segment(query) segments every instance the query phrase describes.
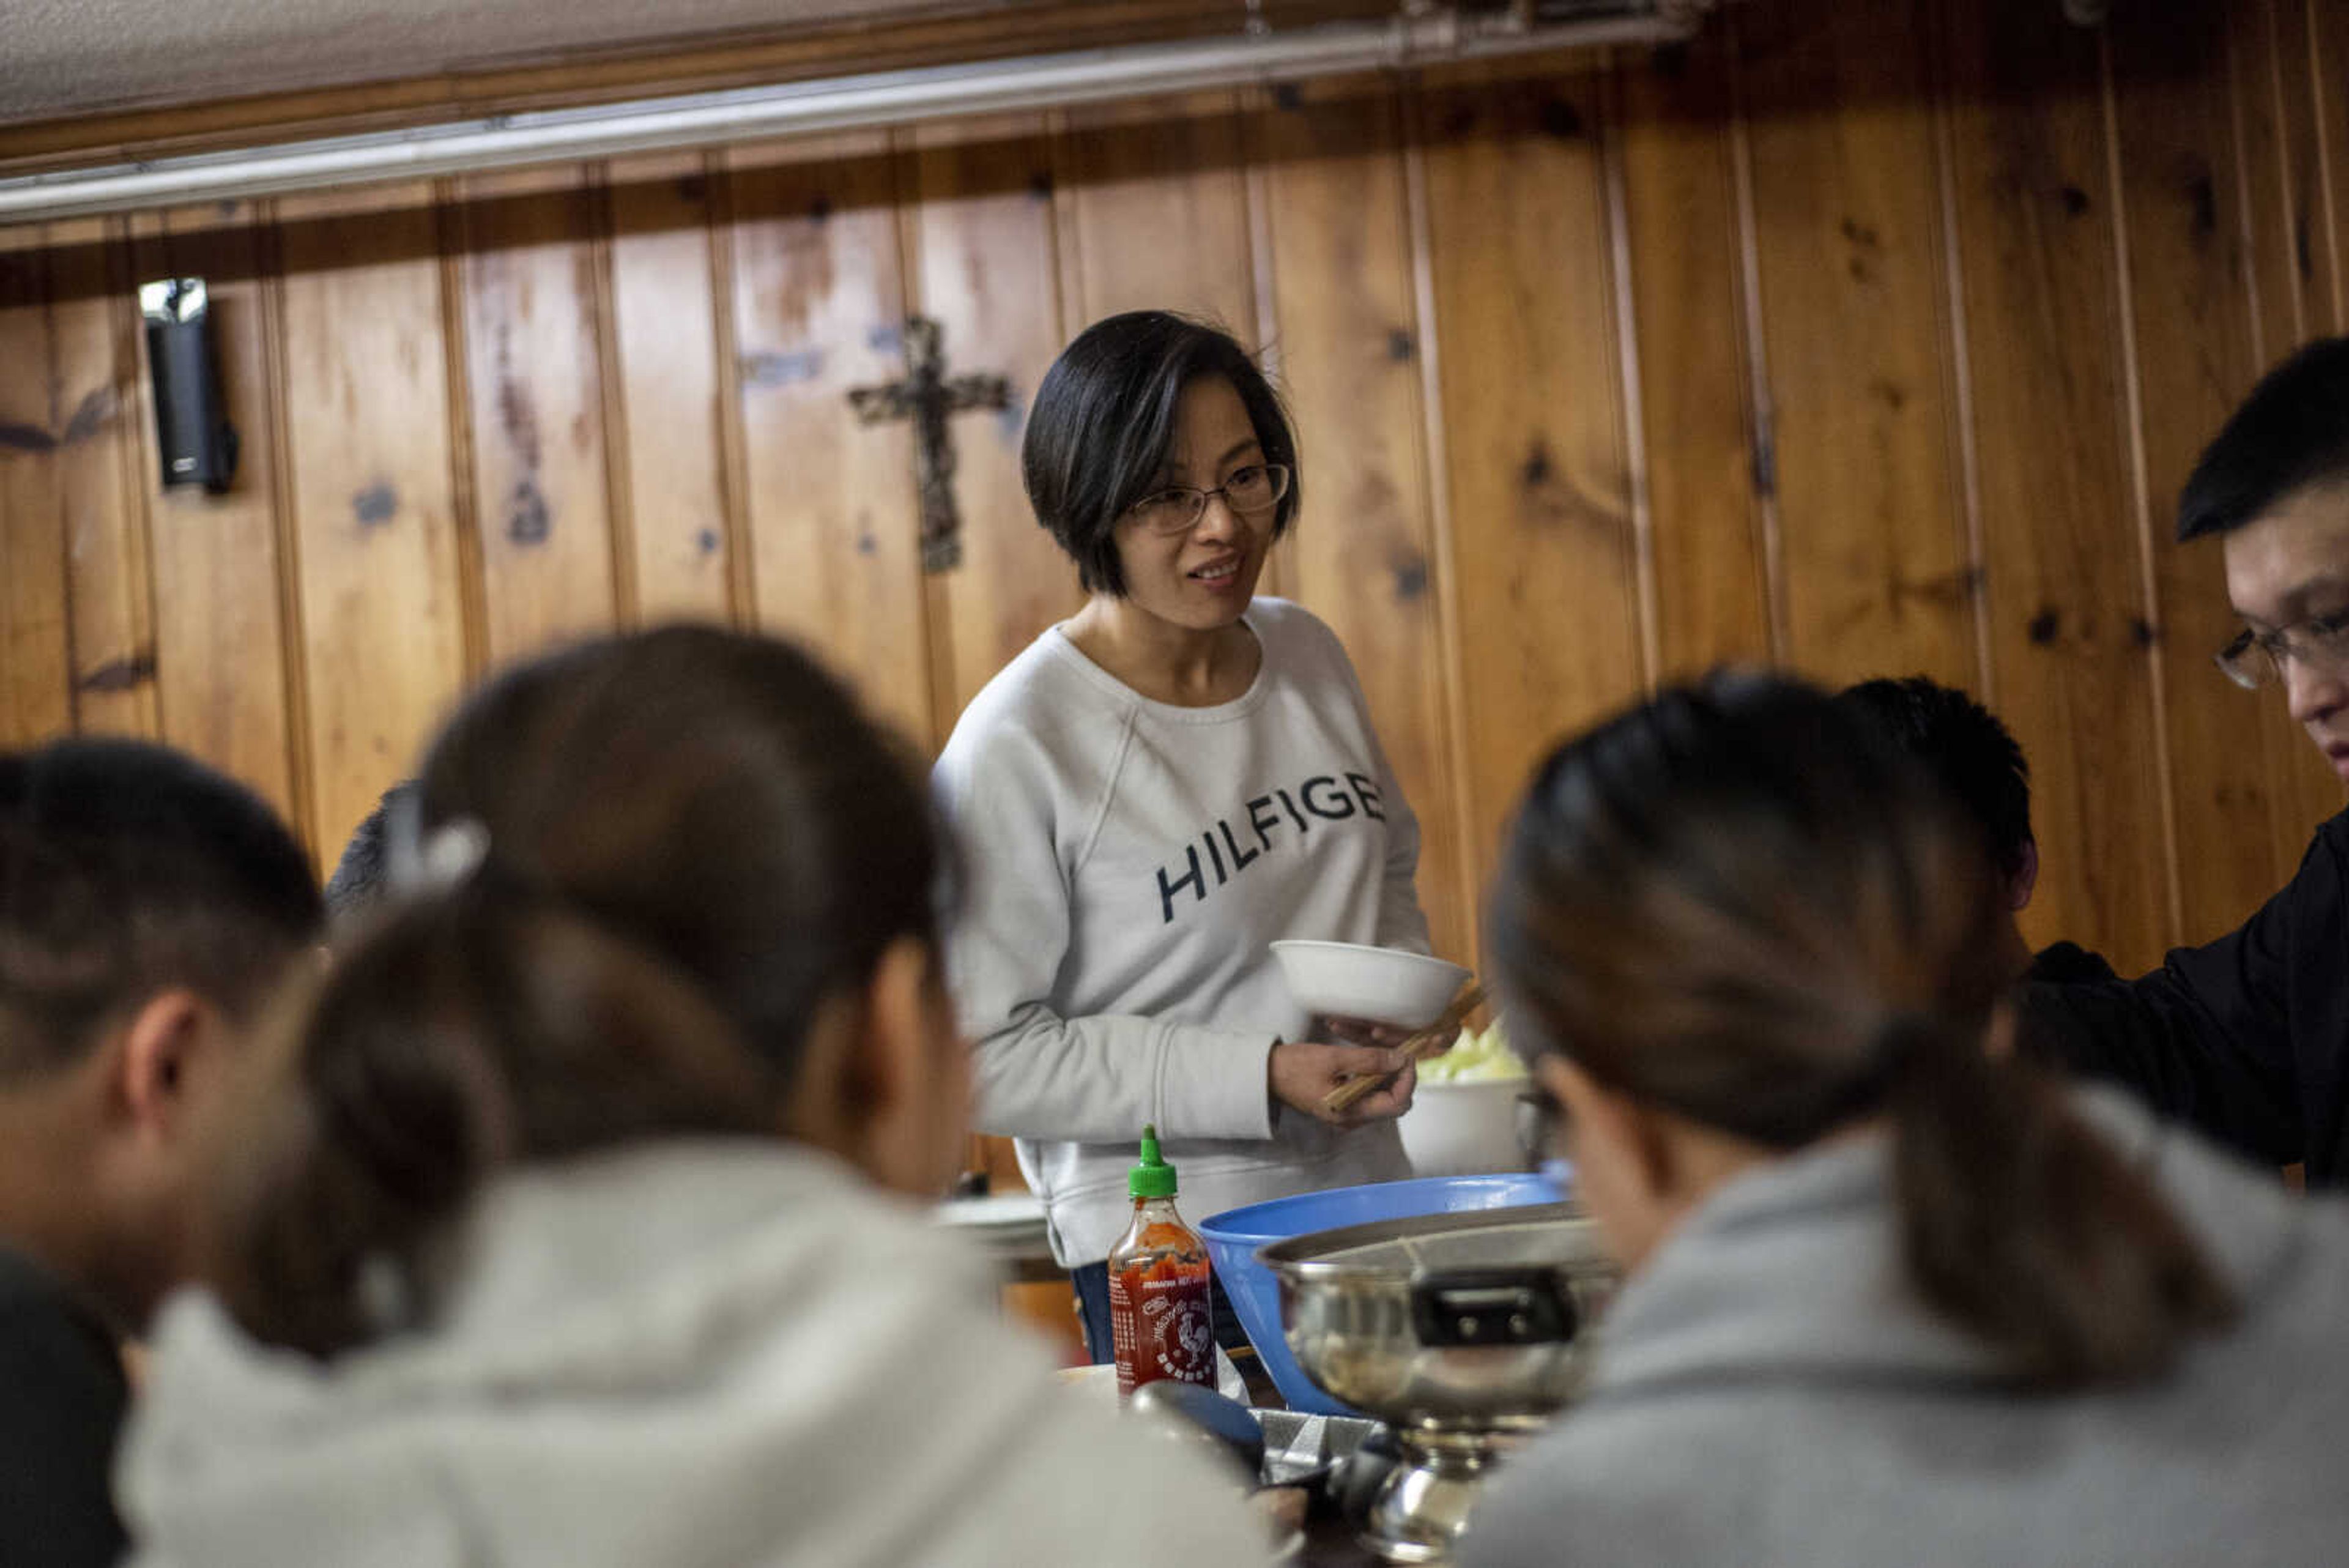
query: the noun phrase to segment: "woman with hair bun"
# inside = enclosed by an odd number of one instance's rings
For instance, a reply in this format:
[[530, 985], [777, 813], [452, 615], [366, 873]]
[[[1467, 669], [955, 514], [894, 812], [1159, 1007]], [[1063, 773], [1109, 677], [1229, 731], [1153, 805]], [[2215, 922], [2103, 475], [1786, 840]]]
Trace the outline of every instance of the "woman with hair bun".
[[2110, 1094], [2070, 1092], [1982, 1049], [2007, 1023], [1992, 859], [1917, 766], [1823, 694], [1783, 678], [1732, 674], [1673, 691], [1558, 749], [1537, 773], [1508, 841], [1490, 907], [1493, 965], [1515, 1041], [1562, 1115], [1580, 1193], [1631, 1277], [1603, 1324], [1585, 1398], [1503, 1471], [1464, 1543], [1467, 1568], [1512, 1568], [1527, 1563], [1835, 1565], [1897, 1563], [2125, 1564], [2337, 1563], [2349, 1521], [2340, 1468], [2349, 1436], [2349, 1212], [2307, 1202]]
[[1262, 1561], [1263, 1535], [1206, 1467], [1057, 1389], [1043, 1349], [1000, 1319], [991, 1270], [932, 1227], [923, 1209], [960, 1164], [969, 1080], [938, 957], [951, 866], [915, 764], [811, 659], [781, 642], [682, 627], [593, 643], [517, 668], [470, 699], [433, 747], [390, 847], [405, 890], [286, 1013], [213, 1140], [222, 1179], [209, 1246], [218, 1296], [183, 1298], [166, 1312], [119, 1475], [126, 1515], [149, 1567], [881, 1568], [885, 1565]]

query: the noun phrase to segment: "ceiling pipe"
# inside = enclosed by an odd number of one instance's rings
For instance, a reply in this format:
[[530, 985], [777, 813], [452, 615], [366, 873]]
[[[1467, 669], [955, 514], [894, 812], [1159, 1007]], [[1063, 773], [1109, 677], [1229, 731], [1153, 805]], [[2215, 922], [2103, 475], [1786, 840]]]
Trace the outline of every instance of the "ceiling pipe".
[[1520, 10], [1465, 15], [1452, 7], [1413, 9], [1386, 21], [1338, 24], [1209, 40], [1111, 48], [837, 78], [605, 105], [505, 114], [441, 125], [53, 171], [0, 179], [0, 224], [38, 222], [203, 202], [220, 202], [372, 182], [402, 181], [968, 116], [1069, 107], [1145, 96], [1284, 82], [1375, 69], [1395, 69], [1576, 47], [1671, 42], [1691, 36], [1702, 3], [1673, 1], [1557, 22], [1527, 20]]

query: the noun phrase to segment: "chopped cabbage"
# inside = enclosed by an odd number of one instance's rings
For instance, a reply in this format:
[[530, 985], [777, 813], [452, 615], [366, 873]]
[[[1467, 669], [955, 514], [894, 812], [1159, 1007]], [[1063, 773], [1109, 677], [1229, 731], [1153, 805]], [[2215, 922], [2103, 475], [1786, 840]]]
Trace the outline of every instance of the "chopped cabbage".
[[1453, 1046], [1444, 1054], [1422, 1063], [1418, 1070], [1421, 1082], [1433, 1084], [1509, 1080], [1526, 1077], [1526, 1068], [1508, 1045], [1502, 1024], [1496, 1022], [1482, 1032], [1464, 1027]]

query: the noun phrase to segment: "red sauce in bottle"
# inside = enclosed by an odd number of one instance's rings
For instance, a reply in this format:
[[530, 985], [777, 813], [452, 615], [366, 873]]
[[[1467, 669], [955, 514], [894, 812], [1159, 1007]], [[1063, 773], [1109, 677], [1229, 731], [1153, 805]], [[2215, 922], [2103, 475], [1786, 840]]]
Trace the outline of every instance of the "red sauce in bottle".
[[1162, 1160], [1154, 1126], [1143, 1130], [1140, 1162], [1131, 1171], [1129, 1186], [1135, 1204], [1133, 1224], [1108, 1258], [1112, 1339], [1121, 1397], [1149, 1382], [1170, 1378], [1212, 1387], [1216, 1383], [1210, 1266], [1203, 1242], [1182, 1220], [1174, 1205], [1175, 1171]]

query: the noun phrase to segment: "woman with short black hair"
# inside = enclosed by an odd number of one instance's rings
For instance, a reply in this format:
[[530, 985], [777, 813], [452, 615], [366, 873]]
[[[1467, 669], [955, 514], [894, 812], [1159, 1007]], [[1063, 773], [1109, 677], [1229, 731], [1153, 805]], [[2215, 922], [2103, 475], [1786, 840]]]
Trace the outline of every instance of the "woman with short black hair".
[[1371, 1033], [1335, 1041], [1291, 1003], [1268, 947], [1280, 938], [1338, 940], [1426, 950], [1428, 929], [1414, 896], [1418, 828], [1377, 741], [1360, 684], [1336, 637], [1299, 607], [1254, 594], [1269, 550], [1293, 523], [1301, 490], [1296, 441], [1278, 395], [1228, 333], [1166, 312], [1142, 311], [1097, 322], [1067, 348], [1040, 387], [1025, 438], [1024, 479], [1038, 517], [1075, 563], [1088, 602], [1018, 656], [972, 702], [941, 756], [936, 777], [968, 851], [970, 892], [952, 951], [962, 1019], [974, 1040], [979, 1127], [1019, 1138], [1022, 1168], [1048, 1207], [1058, 1256], [1073, 1269], [1096, 1359], [1109, 1355], [1104, 1258], [1130, 1217], [1124, 1178], [1143, 1124], [1158, 1125], [1192, 1217], [1302, 1190], [1409, 1175], [1392, 1120], [1411, 1103], [1411, 1073], [1342, 1116], [1322, 1109], [1329, 1093], [1355, 1076], [1402, 1064]]
[[1071, 342], [1050, 370], [1030, 418], [1023, 447], [1023, 479], [1037, 518], [1075, 563], [1083, 589], [1118, 600], [1129, 594], [1118, 538], [1128, 510], [1165, 488], [1164, 470], [1182, 420], [1185, 390], [1204, 379], [1222, 381], [1236, 399], [1257, 450], [1246, 484], [1227, 499], [1233, 511], [1260, 523], [1268, 509], [1270, 539], [1285, 536], [1296, 515], [1301, 494], [1295, 438], [1280, 400], [1257, 364], [1233, 337], [1211, 327], [1164, 312], [1133, 312], [1101, 322]]

